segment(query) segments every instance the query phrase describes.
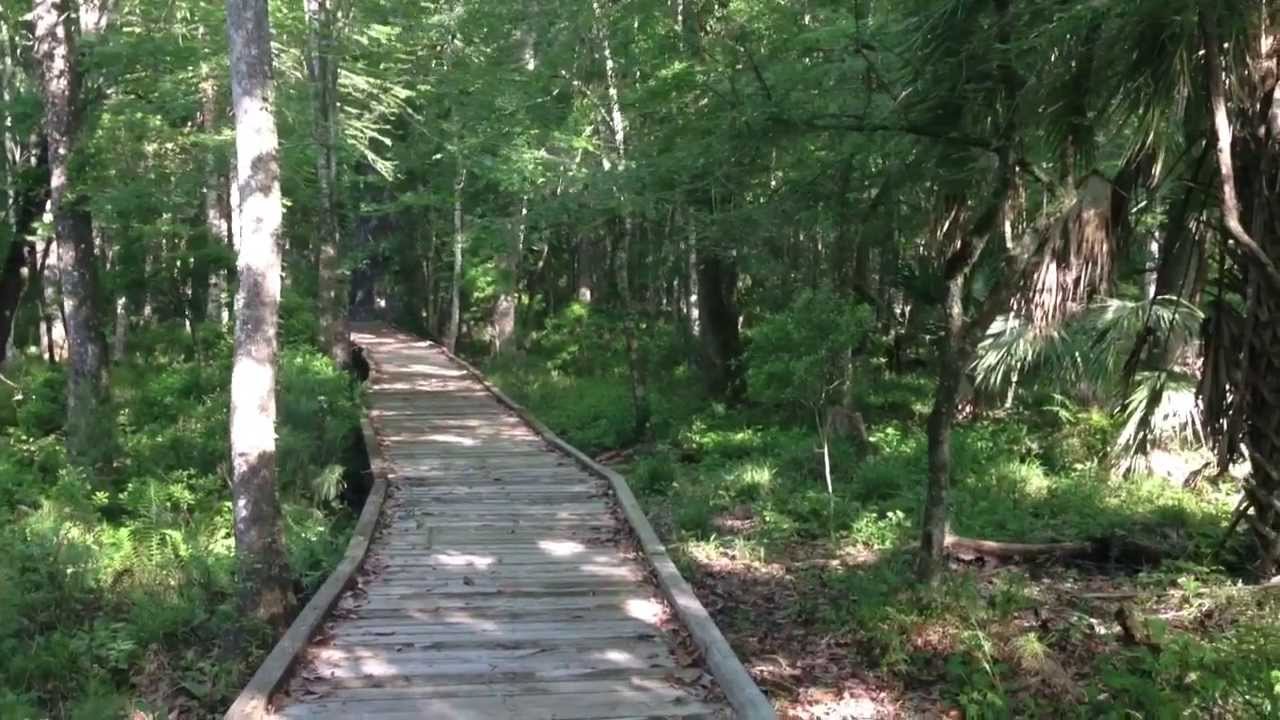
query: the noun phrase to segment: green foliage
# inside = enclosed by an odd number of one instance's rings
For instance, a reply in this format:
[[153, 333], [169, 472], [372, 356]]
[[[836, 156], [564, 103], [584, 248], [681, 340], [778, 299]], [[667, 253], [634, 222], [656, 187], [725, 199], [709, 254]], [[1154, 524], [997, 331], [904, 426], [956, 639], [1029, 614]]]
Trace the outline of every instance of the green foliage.
[[1211, 717], [1272, 717], [1280, 712], [1280, 651], [1274, 643], [1276, 602], [1262, 599], [1260, 603], [1233, 601], [1214, 603], [1214, 610], [1232, 615], [1230, 622], [1207, 637], [1171, 628], [1160, 620], [1148, 620], [1153, 639], [1161, 645], [1159, 653], [1143, 648], [1100, 659], [1096, 717], [1121, 717], [1118, 707], [1152, 718]]
[[[1025, 690], [1030, 666], [1054, 662], [1061, 642], [1091, 642], [1084, 636], [1040, 638], [1018, 631], [1031, 609], [1044, 604], [1032, 582], [1019, 571], [990, 575], [952, 574], [933, 590], [918, 588], [911, 570], [926, 469], [926, 442], [922, 420], [933, 386], [927, 377], [884, 375], [862, 357], [853, 392], [871, 430], [869, 452], [836, 443], [834, 497], [829, 500], [817, 482], [822, 470], [808, 416], [779, 414], [768, 406], [733, 408], [688, 397], [690, 378], [677, 380], [678, 356], [654, 363], [652, 376], [674, 378], [654, 385], [654, 406], [672, 408], [651, 452], [641, 454], [627, 472], [631, 485], [685, 567], [698, 577], [701, 558], [802, 558], [818, 549], [870, 559], [826, 569], [789, 568], [788, 576], [802, 591], [788, 600], [793, 624], [817, 623], [820, 633], [854, 638], [861, 663], [907, 679], [936, 678], [946, 699], [972, 717], [1123, 717], [1126, 711], [1156, 717], [1179, 706], [1249, 717], [1275, 700], [1266, 686], [1272, 652], [1244, 644], [1274, 631], [1274, 622], [1258, 615], [1237, 634], [1173, 634], [1177, 642], [1158, 657], [1113, 647], [1098, 656], [1096, 674], [1076, 689], [1084, 705]], [[1120, 535], [1144, 540], [1205, 562], [1219, 539], [1233, 498], [1226, 491], [1190, 493], [1153, 476], [1112, 477], [1107, 457], [1124, 424], [1105, 409], [1078, 404], [1062, 396], [1038, 396], [1043, 405], [958, 425], [953, 440], [953, 504], [960, 509], [951, 525], [961, 535], [1022, 541], [1061, 541]], [[547, 333], [529, 355], [499, 363], [493, 376], [559, 432], [597, 452], [626, 437], [626, 378], [603, 363], [623, 361], [617, 353], [589, 361], [565, 350], [569, 341]], [[756, 618], [732, 616], [729, 627], [751, 635], [759, 632]], [[1201, 581], [1215, 588], [1229, 582], [1219, 571], [1203, 570]], [[775, 361], [764, 347], [755, 331], [750, 357]], [[1169, 579], [1153, 572], [1138, 581], [1149, 587], [1166, 587]], [[775, 345], [785, 357], [803, 356], [806, 346]], [[616, 421], [616, 433], [594, 433], [593, 422]], [[821, 334], [802, 341], [844, 347]]]
[[[219, 658], [219, 648], [235, 635], [261, 639], [261, 629], [247, 625], [235, 610], [232, 522], [226, 474], [229, 345], [204, 332], [199, 358], [171, 350], [184, 346], [181, 337], [162, 338], [155, 334], [138, 339], [138, 354], [113, 369], [113, 398], [120, 449], [116, 462], [96, 479], [67, 465], [58, 434], [62, 412], [61, 372], [35, 360], [5, 371], [19, 387], [0, 435], [0, 623], [0, 717], [114, 717], [140, 702], [162, 708], [181, 699], [211, 715], [222, 710], [256, 656], [244, 656], [244, 667]], [[280, 378], [280, 474], [290, 561], [307, 589], [321, 582], [344, 549], [351, 519], [333, 505], [342, 477], [333, 470], [356, 424], [356, 401], [349, 378], [313, 349], [292, 345], [283, 351]]]
[[872, 314], [869, 307], [849, 304], [830, 290], [824, 289], [802, 291], [784, 311], [767, 317], [752, 331], [745, 361], [748, 368], [748, 383], [751, 396], [765, 402], [797, 405], [810, 408], [821, 408], [849, 382], [848, 371], [852, 351], [862, 346], [871, 324]]

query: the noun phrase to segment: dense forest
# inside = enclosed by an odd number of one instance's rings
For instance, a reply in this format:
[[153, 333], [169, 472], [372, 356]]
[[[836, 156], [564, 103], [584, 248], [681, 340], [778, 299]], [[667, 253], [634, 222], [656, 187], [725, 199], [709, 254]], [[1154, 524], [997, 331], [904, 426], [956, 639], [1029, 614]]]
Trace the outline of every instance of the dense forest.
[[623, 471], [698, 593], [783, 717], [1259, 718], [1280, 716], [1280, 54], [1280, 8], [1266, 0], [795, 0], [319, 0], [192, 3], [139, 0], [0, 0], [0, 718], [216, 717], [344, 550], [364, 483], [350, 322], [385, 321], [434, 340], [471, 359], [569, 441]]

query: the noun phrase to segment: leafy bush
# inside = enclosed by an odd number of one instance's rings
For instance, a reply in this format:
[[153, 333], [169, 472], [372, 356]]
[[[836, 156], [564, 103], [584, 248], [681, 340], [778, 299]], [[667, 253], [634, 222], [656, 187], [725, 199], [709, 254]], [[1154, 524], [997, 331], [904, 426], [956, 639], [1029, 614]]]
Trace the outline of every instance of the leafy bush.
[[749, 391], [752, 397], [768, 403], [798, 406], [814, 411], [824, 409], [851, 379], [847, 373], [853, 349], [862, 345], [871, 326], [872, 316], [870, 308], [861, 305], [851, 306], [827, 288], [801, 292], [786, 310], [767, 317], [751, 332], [749, 348], [745, 358]]

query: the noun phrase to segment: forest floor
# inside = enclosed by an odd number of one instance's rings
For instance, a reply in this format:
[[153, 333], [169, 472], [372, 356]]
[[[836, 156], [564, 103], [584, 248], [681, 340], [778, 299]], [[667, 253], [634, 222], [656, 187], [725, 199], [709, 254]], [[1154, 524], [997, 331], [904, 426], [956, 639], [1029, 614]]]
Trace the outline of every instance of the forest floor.
[[1238, 490], [1229, 482], [1186, 490], [1165, 476], [1114, 477], [1105, 463], [1118, 428], [1109, 413], [1075, 406], [1062, 398], [1029, 398], [1010, 410], [971, 420], [957, 430], [952, 529], [963, 536], [1036, 543], [1123, 537], [1161, 549], [1164, 561], [1148, 567], [1129, 562], [1000, 564], [980, 559], [957, 559], [938, 587], [922, 588], [913, 580], [912, 563], [925, 475], [924, 423], [933, 382], [926, 376], [896, 376], [869, 369], [855, 399], [871, 430], [868, 446], [845, 443], [833, 449], [835, 496], [827, 496], [814, 431], [788, 410], [752, 404], [733, 409], [701, 398], [697, 379], [674, 353], [652, 357], [653, 439], [634, 443], [625, 364], [605, 364], [607, 335], [600, 332], [598, 345], [547, 337], [527, 356], [490, 363], [492, 378], [570, 442], [623, 470], [660, 533], [756, 679], [787, 718], [1273, 717], [1280, 713], [1280, 646], [1266, 639], [1280, 636], [1280, 593], [1249, 588], [1246, 537], [1238, 531], [1218, 553]]

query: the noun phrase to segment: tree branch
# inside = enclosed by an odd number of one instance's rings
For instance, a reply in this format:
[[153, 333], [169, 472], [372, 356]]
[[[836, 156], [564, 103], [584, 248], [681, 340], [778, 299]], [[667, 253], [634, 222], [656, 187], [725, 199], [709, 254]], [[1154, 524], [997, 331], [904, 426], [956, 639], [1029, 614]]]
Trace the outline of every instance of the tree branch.
[[1199, 16], [1205, 53], [1207, 81], [1216, 139], [1216, 146], [1220, 175], [1221, 215], [1229, 234], [1255, 262], [1276, 289], [1280, 289], [1280, 269], [1251, 236], [1240, 221], [1241, 210], [1236, 187], [1232, 152], [1233, 132], [1226, 104], [1222, 64], [1219, 52], [1216, 19], [1201, 9]]

